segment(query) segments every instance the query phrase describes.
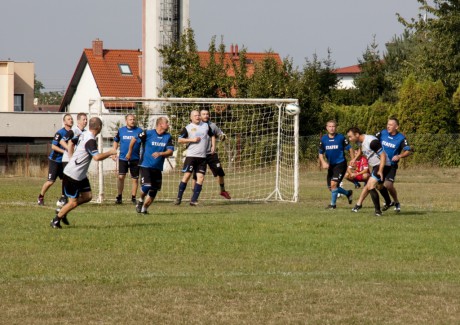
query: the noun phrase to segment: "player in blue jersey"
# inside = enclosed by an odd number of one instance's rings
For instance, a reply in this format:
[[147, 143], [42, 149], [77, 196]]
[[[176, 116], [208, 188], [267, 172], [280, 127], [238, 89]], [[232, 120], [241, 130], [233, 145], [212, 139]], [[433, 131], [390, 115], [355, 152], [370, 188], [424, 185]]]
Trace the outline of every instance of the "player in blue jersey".
[[[122, 196], [124, 188], [125, 178], [129, 170], [132, 181], [131, 196], [131, 200], [134, 205], [136, 202], [136, 197], [138, 186], [139, 171], [140, 147], [140, 141], [137, 137], [143, 130], [136, 125], [136, 117], [132, 114], [128, 114], [125, 118], [126, 126], [120, 128], [113, 140], [113, 149], [120, 149], [118, 161], [119, 167], [117, 186], [118, 194], [116, 198], [116, 204], [122, 204]], [[138, 139], [133, 148], [130, 160], [125, 157], [129, 149], [130, 143], [133, 138]], [[112, 159], [116, 160], [115, 155]]]
[[354, 152], [347, 140], [342, 134], [336, 133], [337, 123], [335, 120], [329, 120], [326, 125], [327, 134], [322, 137], [319, 146], [319, 158], [321, 163], [321, 167], [328, 170], [327, 177], [327, 185], [331, 193], [331, 202], [325, 209], [336, 209], [336, 203], [339, 192], [347, 197], [349, 204], [351, 204], [353, 191], [351, 190], [346, 190], [339, 186], [347, 170], [347, 163], [345, 155], [345, 151], [348, 150], [352, 159], [354, 158]]
[[66, 145], [67, 140], [66, 137], [68, 133], [71, 129], [73, 125], [73, 117], [69, 114], [65, 114], [63, 118], [64, 127], [56, 132], [52, 141], [51, 150], [48, 160], [49, 164], [48, 177], [47, 181], [43, 185], [41, 191], [38, 197], [38, 205], [44, 205], [44, 197], [49, 188], [53, 185], [58, 177], [62, 180], [63, 174], [63, 167], [62, 160], [63, 154], [67, 148]]
[[388, 119], [386, 128], [377, 134], [376, 136], [380, 141], [384, 150], [391, 162], [391, 168], [385, 177], [384, 186], [389, 192], [393, 199], [393, 202], [387, 203], [382, 207], [383, 212], [393, 206], [396, 212], [400, 212], [400, 204], [394, 184], [396, 173], [400, 159], [407, 157], [411, 154], [411, 148], [405, 136], [398, 131], [399, 127], [399, 122], [397, 118], [392, 117]]
[[[156, 121], [155, 129], [141, 132], [138, 136], [144, 147], [142, 158], [140, 162], [141, 194], [136, 206], [136, 211], [139, 213], [147, 214], [148, 209], [157, 195], [157, 192], [161, 190], [162, 184], [162, 172], [165, 159], [173, 154], [174, 148], [171, 135], [167, 132], [169, 128], [169, 120], [165, 117], [159, 117]], [[132, 138], [126, 158], [130, 159], [132, 151], [136, 144], [137, 138]]]

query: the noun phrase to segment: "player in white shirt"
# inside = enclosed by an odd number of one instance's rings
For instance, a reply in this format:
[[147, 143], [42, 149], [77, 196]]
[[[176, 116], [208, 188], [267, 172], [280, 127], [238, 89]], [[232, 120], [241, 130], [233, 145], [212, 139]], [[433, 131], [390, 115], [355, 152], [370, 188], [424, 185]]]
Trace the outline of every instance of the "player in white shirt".
[[194, 206], [198, 205], [198, 198], [200, 194], [206, 171], [206, 157], [208, 149], [208, 144], [211, 140], [211, 152], [215, 153], [215, 137], [211, 129], [207, 123], [201, 122], [200, 112], [196, 110], [193, 110], [190, 115], [191, 123], [184, 128], [179, 136], [178, 143], [185, 144], [187, 145], [187, 154], [182, 171], [184, 175], [179, 185], [178, 195], [175, 202], [176, 206], [180, 204], [188, 182], [194, 172], [196, 173], [197, 179], [194, 187], [190, 205]]
[[55, 218], [51, 220], [50, 227], [57, 229], [62, 228], [60, 223], [67, 214], [78, 206], [92, 200], [92, 194], [87, 172], [92, 159], [99, 161], [106, 159], [112, 155], [116, 154], [116, 150], [112, 149], [103, 153], [99, 153], [97, 146], [96, 136], [102, 131], [102, 121], [97, 117], [92, 117], [89, 122], [89, 130], [82, 133], [79, 137], [75, 151], [72, 156], [64, 171], [64, 178], [63, 178], [65, 193], [68, 198], [68, 203], [64, 205], [61, 209], [57, 209]]
[[[380, 206], [380, 202], [378, 193], [376, 189], [378, 185], [382, 185], [386, 175], [391, 167], [391, 163], [380, 142], [375, 136], [363, 134], [358, 128], [353, 127], [347, 131], [347, 135], [350, 142], [357, 143], [360, 147], [356, 156], [357, 157], [362, 154], [368, 159], [368, 163], [370, 167], [371, 175], [358, 200], [355, 206], [351, 211], [356, 212], [362, 207], [362, 203], [368, 194], [370, 194], [375, 208], [375, 216], [382, 216], [382, 212]], [[354, 164], [354, 159], [353, 159], [350, 164]], [[387, 191], [385, 195], [389, 195]]]
[[[67, 134], [65, 138], [60, 141], [61, 146], [65, 147], [66, 149], [63, 154], [62, 160], [63, 168], [64, 169], [68, 163], [72, 155], [74, 150], [74, 146], [79, 136], [85, 129], [87, 125], [87, 113], [77, 113], [77, 126], [72, 128]], [[58, 202], [58, 207], [61, 207], [67, 203], [67, 197], [64, 191], [64, 184], [62, 181], [62, 193], [61, 197]], [[65, 144], [61, 143], [65, 141]]]

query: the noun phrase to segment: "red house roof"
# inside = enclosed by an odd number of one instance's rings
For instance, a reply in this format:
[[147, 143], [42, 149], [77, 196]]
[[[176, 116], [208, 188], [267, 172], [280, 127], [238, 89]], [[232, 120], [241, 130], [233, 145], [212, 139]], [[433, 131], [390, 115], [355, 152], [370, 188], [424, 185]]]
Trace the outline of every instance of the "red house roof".
[[[268, 52], [266, 53], [250, 52], [245, 53], [246, 60], [247, 72], [248, 76], [252, 76], [255, 70], [255, 65], [261, 62], [267, 58], [271, 58], [275, 60], [279, 65], [282, 65], [282, 61], [278, 53]], [[231, 51], [224, 54], [224, 65], [228, 65], [230, 67], [227, 71], [227, 76], [234, 76], [235, 73], [232, 67], [232, 62], [236, 61], [240, 58], [237, 45], [234, 49], [231, 45]], [[200, 61], [200, 66], [207, 66], [211, 58], [210, 52], [199, 51], [198, 53]], [[215, 53], [215, 59], [218, 60], [219, 58], [219, 53]]]
[[[76, 91], [86, 65], [89, 65], [99, 91], [100, 95], [104, 97], [142, 97], [142, 82], [140, 70], [140, 62], [142, 54], [142, 50], [125, 50], [103, 49], [102, 41], [96, 39], [93, 43], [93, 48], [88, 48], [84, 50], [60, 106], [60, 111], [64, 111], [65, 107], [69, 105]], [[248, 75], [251, 76], [254, 72], [255, 64], [263, 61], [266, 57], [271, 57], [281, 65], [282, 61], [278, 53], [252, 53], [250, 52], [246, 54], [246, 64], [248, 68]], [[227, 72], [228, 76], [234, 76], [234, 72], [231, 66], [231, 62], [239, 59], [238, 47], [231, 45], [231, 52], [226, 52], [224, 62], [230, 66]], [[209, 62], [211, 57], [209, 52], [198, 52], [201, 66], [206, 66]], [[122, 66], [130, 66], [131, 73], [123, 73]], [[220, 55], [216, 52], [216, 59]]]
[[361, 73], [361, 69], [359, 65], [352, 65], [354, 66], [349, 66], [341, 68], [336, 69], [332, 71], [333, 73], [338, 74], [359, 74]]
[[[94, 55], [93, 49], [85, 49], [84, 54], [86, 57], [100, 92], [101, 96], [108, 97], [142, 97], [142, 82], [140, 77], [139, 64], [140, 57], [143, 53], [139, 50], [103, 50], [103, 56]], [[122, 74], [120, 65], [128, 65], [131, 70], [131, 74]]]

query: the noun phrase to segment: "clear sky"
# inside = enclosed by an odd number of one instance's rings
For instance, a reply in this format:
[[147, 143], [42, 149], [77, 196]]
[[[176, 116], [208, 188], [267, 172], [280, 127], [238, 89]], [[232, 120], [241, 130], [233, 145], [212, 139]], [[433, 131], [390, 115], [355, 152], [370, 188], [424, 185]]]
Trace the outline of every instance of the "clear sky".
[[[200, 50], [206, 50], [213, 35], [217, 36], [218, 43], [223, 35], [225, 45], [237, 44], [251, 52], [264, 52], [271, 49], [284, 57], [289, 56], [293, 58], [295, 65], [301, 67], [315, 52], [320, 59], [326, 58], [329, 47], [336, 67], [355, 65], [375, 35], [381, 54], [384, 50], [384, 44], [403, 31], [402, 25], [397, 21], [396, 12], [409, 19], [419, 14], [419, 3], [415, 0], [250, 0], [190, 0], [190, 13], [191, 23]], [[4, 0], [1, 5], [0, 34], [0, 60], [27, 61], [34, 62], [37, 78], [44, 83], [47, 91], [66, 90], [84, 48], [90, 48], [92, 40], [99, 37], [104, 43], [104, 48], [119, 49], [142, 49], [142, 0], [80, 0], [76, 1], [62, 0]]]

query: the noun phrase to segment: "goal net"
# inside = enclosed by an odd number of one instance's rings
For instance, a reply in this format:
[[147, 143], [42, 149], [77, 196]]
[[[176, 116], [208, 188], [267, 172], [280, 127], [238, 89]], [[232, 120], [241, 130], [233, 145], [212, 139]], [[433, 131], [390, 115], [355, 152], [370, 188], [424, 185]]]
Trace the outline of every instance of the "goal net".
[[[285, 110], [286, 105], [298, 103], [296, 99], [242, 99], [174, 98], [151, 99], [139, 98], [101, 98], [90, 101], [89, 116], [99, 116], [103, 122], [103, 129], [99, 137], [99, 150], [106, 151], [112, 146], [114, 137], [119, 127], [124, 126], [126, 114], [135, 114], [139, 128], [153, 129], [156, 119], [161, 116], [167, 116], [170, 122], [170, 132], [174, 140], [175, 150], [173, 156], [165, 160], [162, 188], [156, 200], [173, 201], [177, 196], [178, 188], [182, 175], [182, 168], [186, 153], [186, 147], [177, 143], [179, 133], [190, 121], [189, 117], [192, 110], [209, 109], [211, 119], [227, 136], [225, 141], [216, 141], [217, 151], [225, 174], [225, 186], [234, 201], [278, 201], [297, 202], [298, 195], [298, 115], [290, 115]], [[109, 158], [101, 162], [92, 161], [89, 173], [95, 199], [98, 203], [114, 201], [117, 193], [118, 162]], [[220, 187], [208, 167], [199, 201], [216, 200], [224, 200], [220, 195]], [[131, 181], [128, 174], [125, 179], [124, 197], [129, 199], [131, 191]], [[184, 201], [192, 194], [192, 187], [190, 183], [184, 195]]]

